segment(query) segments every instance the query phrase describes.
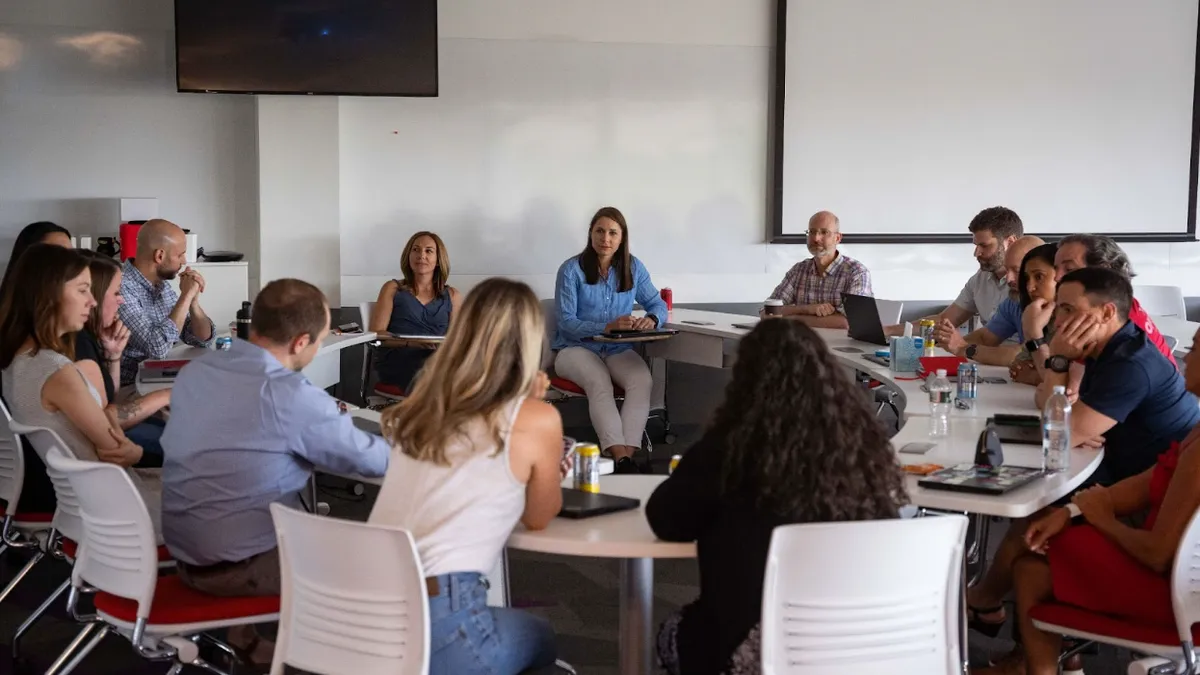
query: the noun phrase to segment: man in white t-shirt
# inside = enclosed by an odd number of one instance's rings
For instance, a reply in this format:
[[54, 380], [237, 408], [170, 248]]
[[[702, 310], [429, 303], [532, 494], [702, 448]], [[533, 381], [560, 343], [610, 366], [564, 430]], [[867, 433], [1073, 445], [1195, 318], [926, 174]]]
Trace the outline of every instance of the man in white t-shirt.
[[[1019, 216], [1007, 207], [996, 206], [985, 209], [975, 216], [968, 226], [974, 246], [974, 256], [980, 267], [979, 271], [969, 278], [953, 303], [937, 315], [926, 317], [940, 324], [945, 321], [957, 328], [977, 315], [985, 323], [991, 320], [1001, 302], [1009, 295], [1004, 261], [1008, 246], [1023, 235], [1023, 225]], [[902, 335], [903, 326], [888, 326], [887, 333], [893, 335]]]

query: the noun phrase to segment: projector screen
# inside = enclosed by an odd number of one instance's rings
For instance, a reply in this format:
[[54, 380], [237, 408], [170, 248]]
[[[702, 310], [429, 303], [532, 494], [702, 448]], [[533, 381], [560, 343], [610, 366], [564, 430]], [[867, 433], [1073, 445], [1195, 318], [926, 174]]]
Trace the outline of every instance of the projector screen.
[[983, 208], [1001, 204], [1019, 212], [1027, 232], [1052, 235], [1079, 232], [1107, 233], [1123, 240], [1166, 241], [1195, 239], [1197, 117], [1195, 113], [1198, 2], [1194, 0], [1009, 0], [991, 3], [975, 0], [778, 0], [774, 117], [774, 194], [772, 242], [801, 243], [810, 214], [826, 208], [839, 215], [846, 241], [893, 243], [966, 241], [968, 221]]

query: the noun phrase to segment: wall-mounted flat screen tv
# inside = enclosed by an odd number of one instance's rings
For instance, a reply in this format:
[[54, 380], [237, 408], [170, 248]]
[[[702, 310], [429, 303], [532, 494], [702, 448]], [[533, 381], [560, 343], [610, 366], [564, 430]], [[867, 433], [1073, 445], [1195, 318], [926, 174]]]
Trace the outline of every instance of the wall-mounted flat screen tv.
[[177, 85], [180, 92], [406, 96], [437, 96], [438, 85], [437, 0], [175, 0]]

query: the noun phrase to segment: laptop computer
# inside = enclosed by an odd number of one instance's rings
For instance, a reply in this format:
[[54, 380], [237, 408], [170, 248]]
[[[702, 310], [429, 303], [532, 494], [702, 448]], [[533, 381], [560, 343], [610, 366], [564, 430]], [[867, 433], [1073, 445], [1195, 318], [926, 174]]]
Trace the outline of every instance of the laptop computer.
[[849, 327], [848, 334], [850, 338], [864, 342], [886, 346], [890, 344], [885, 334], [874, 298], [847, 293], [842, 293], [843, 306]]
[[558, 515], [565, 518], [580, 519], [617, 512], [635, 509], [640, 506], [640, 499], [630, 498], [589, 492], [568, 488], [562, 488], [563, 505]]

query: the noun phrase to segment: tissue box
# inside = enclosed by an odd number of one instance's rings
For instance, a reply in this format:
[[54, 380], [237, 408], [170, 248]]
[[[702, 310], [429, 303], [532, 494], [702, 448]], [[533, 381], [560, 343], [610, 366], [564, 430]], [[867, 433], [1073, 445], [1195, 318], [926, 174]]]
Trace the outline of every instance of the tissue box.
[[909, 373], [917, 371], [920, 359], [923, 354], [923, 339], [919, 336], [912, 337], [891, 337], [890, 342], [890, 368], [892, 372], [901, 373]]

